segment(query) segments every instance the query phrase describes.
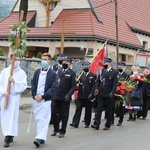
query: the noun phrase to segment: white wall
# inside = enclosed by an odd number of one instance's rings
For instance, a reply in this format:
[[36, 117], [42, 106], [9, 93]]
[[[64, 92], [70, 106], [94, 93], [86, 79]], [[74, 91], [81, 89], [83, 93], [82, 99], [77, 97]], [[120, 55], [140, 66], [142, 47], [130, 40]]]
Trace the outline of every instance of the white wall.
[[[62, 9], [66, 9], [83, 8], [90, 8], [90, 7], [87, 0], [60, 0], [60, 1], [57, 5], [54, 10], [50, 11], [50, 24], [51, 26], [51, 21], [54, 21], [59, 14], [62, 10]], [[46, 18], [46, 14], [45, 9], [42, 3], [41, 3], [37, 0], [29, 0], [28, 8], [29, 12], [31, 10], [36, 10], [37, 12], [36, 23], [36, 27], [45, 27]], [[15, 11], [19, 11], [20, 0], [19, 0], [14, 10]]]
[[150, 37], [140, 34], [136, 33], [136, 35], [142, 45], [143, 43], [143, 41], [147, 41], [148, 43], [148, 48], [150, 48]]
[[56, 18], [62, 10], [63, 9], [69, 9], [84, 8], [90, 8], [90, 6], [87, 0], [60, 0], [60, 1], [57, 5], [53, 11], [51, 11], [51, 15], [50, 22], [55, 20]]

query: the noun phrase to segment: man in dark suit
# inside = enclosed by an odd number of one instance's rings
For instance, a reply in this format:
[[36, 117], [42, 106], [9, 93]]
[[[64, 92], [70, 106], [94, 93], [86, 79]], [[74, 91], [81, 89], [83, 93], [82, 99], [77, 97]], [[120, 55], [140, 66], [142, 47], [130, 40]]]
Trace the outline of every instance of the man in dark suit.
[[[124, 81], [128, 80], [129, 76], [125, 71], [126, 63], [124, 62], [118, 62], [118, 68], [117, 66], [118, 74], [119, 81]], [[122, 103], [119, 107], [115, 109], [116, 113], [116, 114], [119, 118], [117, 125], [117, 126], [121, 126], [123, 121], [124, 116], [125, 108], [124, 104]], [[112, 122], [114, 122], [114, 112], [112, 115], [112, 120], [113, 118]]]
[[79, 84], [78, 99], [76, 101], [76, 108], [75, 113], [73, 117], [72, 123], [69, 125], [77, 128], [78, 126], [80, 121], [82, 109], [85, 105], [85, 114], [84, 116], [85, 128], [88, 128], [90, 124], [91, 120], [92, 110], [92, 104], [91, 100], [94, 98], [94, 94], [95, 86], [96, 75], [92, 73], [89, 71], [90, 63], [88, 62], [84, 62], [82, 65], [83, 69], [81, 77], [79, 80]]
[[[53, 121], [54, 131], [51, 135], [51, 136], [55, 136], [59, 131], [59, 138], [63, 138], [66, 132], [67, 122], [68, 122], [69, 112], [71, 97], [75, 90], [76, 86], [76, 76], [75, 72], [71, 69], [70, 70], [71, 64], [72, 62], [70, 58], [64, 58], [62, 64], [62, 68], [58, 70], [58, 76], [57, 83], [57, 87], [56, 87], [53, 99], [52, 110]], [[61, 128], [59, 128], [59, 125], [61, 121]], [[58, 118], [58, 113], [59, 115], [59, 121]]]
[[[60, 70], [62, 67], [62, 62], [65, 56], [65, 54], [64, 53], [60, 53], [58, 54], [57, 55], [57, 59], [58, 63], [53, 65], [52, 68], [58, 75], [59, 68]], [[49, 125], [53, 124], [53, 116], [51, 116], [51, 119]], [[59, 120], [59, 113], [57, 117], [58, 117]], [[52, 103], [51, 108], [53, 104], [54, 103]]]
[[65, 56], [65, 54], [64, 53], [61, 53], [57, 54], [57, 57], [58, 63], [53, 65], [52, 68], [57, 74], [58, 72], [58, 71], [62, 66], [62, 62]]
[[113, 103], [114, 95], [115, 94], [118, 81], [117, 74], [118, 74], [117, 70], [116, 70], [111, 67], [111, 62], [113, 61], [109, 58], [104, 58], [104, 65], [103, 63], [104, 69], [101, 70], [100, 73], [97, 78], [96, 85], [95, 95], [97, 95], [98, 111], [93, 125], [91, 125], [91, 127], [97, 129], [95, 130], [99, 130], [99, 127], [101, 120], [102, 111], [104, 110], [104, 105], [107, 112], [105, 127], [104, 126], [103, 130], [109, 130], [111, 125], [112, 113], [112, 107]]
[[31, 88], [32, 94], [34, 101], [34, 116], [36, 123], [37, 129], [36, 127], [37, 135], [34, 142], [35, 146], [39, 148], [40, 144], [44, 144], [46, 139], [47, 139], [48, 128], [51, 114], [51, 107], [50, 107], [56, 85], [57, 77], [56, 73], [50, 68], [50, 65], [51, 55], [47, 53], [43, 53], [42, 55], [41, 68], [37, 69], [34, 74], [33, 78], [31, 82]]

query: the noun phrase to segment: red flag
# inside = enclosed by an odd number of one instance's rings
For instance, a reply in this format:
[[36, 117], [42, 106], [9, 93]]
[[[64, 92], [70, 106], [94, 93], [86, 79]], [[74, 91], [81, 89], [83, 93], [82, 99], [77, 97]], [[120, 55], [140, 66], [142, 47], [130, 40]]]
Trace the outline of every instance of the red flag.
[[107, 45], [106, 43], [104, 47], [103, 45], [103, 47], [97, 55], [91, 64], [90, 69], [91, 72], [97, 75], [99, 70], [103, 68], [103, 61], [104, 57], [108, 57], [108, 50]]

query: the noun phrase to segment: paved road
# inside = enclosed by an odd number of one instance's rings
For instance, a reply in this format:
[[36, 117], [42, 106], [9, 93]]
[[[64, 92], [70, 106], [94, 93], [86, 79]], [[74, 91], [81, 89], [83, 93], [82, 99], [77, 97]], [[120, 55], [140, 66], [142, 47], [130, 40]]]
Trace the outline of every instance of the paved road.
[[[116, 118], [115, 123], [115, 125], [111, 127], [111, 130], [107, 131], [102, 130], [104, 126], [105, 121], [103, 118], [102, 123], [100, 130], [96, 131], [94, 129], [90, 128], [84, 128], [84, 124], [85, 123], [81, 122], [79, 128], [76, 129], [71, 127], [68, 125], [67, 131], [65, 137], [61, 139], [57, 136], [55, 137], [51, 137], [50, 135], [54, 128], [50, 127], [49, 126], [48, 140], [47, 138], [46, 144], [42, 145], [39, 149], [48, 150], [101, 150], [136, 150], [149, 150], [150, 148], [150, 111], [147, 120], [138, 120], [135, 122], [130, 122], [126, 121], [129, 115], [125, 115], [124, 123], [123, 126], [119, 127], [116, 126], [118, 118]], [[33, 145], [33, 141], [35, 136], [35, 126], [33, 118], [32, 120], [30, 133], [27, 133], [28, 123], [29, 123], [31, 108], [27, 108], [25, 109], [20, 110], [19, 129], [19, 136], [15, 137], [14, 141], [11, 145], [10, 150], [31, 150], [38, 149]], [[71, 105], [70, 115], [68, 124], [71, 122], [75, 107], [73, 103]], [[7, 148], [3, 148], [3, 137], [1, 131], [0, 132], [0, 150], [6, 149]], [[84, 115], [85, 114], [82, 114], [82, 119]]]

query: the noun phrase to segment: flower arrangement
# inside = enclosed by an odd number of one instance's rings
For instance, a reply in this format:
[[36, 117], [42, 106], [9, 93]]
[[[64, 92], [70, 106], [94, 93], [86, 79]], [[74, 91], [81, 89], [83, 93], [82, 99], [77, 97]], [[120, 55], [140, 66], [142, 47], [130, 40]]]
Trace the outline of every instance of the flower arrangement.
[[115, 106], [116, 108], [120, 106], [121, 104], [125, 104], [127, 100], [128, 94], [130, 94], [133, 90], [134, 89], [136, 88], [136, 83], [129, 79], [128, 79], [124, 81], [120, 80], [118, 83], [118, 85], [116, 89], [115, 98]]
[[131, 81], [137, 81], [146, 82], [150, 83], [150, 80], [143, 75], [144, 74], [141, 74], [137, 75], [131, 75], [130, 78]]
[[[15, 55], [16, 54], [18, 56], [23, 55], [26, 50], [26, 33], [28, 29], [28, 27], [25, 22], [22, 22], [21, 25], [17, 24], [15, 24], [11, 27], [11, 31], [9, 37], [9, 45]], [[16, 38], [19, 37], [18, 39]]]

